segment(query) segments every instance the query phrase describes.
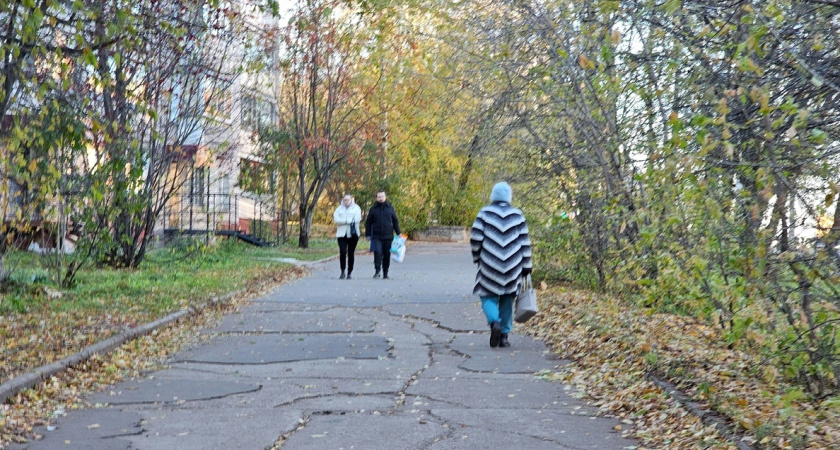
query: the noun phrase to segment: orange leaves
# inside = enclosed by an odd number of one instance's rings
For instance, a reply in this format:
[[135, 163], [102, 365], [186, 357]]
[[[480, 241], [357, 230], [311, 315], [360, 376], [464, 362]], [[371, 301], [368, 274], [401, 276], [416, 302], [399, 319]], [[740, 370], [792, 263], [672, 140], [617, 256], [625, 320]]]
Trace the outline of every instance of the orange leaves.
[[596, 66], [595, 62], [589, 59], [586, 55], [582, 54], [580, 54], [578, 59], [578, 63], [581, 68], [585, 70], [587, 70], [594, 69]]

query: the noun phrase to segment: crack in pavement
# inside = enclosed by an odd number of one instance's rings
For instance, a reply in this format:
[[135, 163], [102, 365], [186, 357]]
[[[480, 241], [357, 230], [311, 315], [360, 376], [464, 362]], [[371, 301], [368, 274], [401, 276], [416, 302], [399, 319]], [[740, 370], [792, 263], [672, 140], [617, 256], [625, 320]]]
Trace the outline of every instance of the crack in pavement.
[[[401, 314], [392, 312], [380, 307], [383, 312], [397, 318], [405, 320], [411, 319], [432, 325], [442, 330], [454, 333], [463, 334], [468, 334], [472, 333], [477, 334], [489, 334], [489, 331], [463, 330], [457, 329], [444, 325], [440, 321], [412, 314]], [[412, 329], [414, 328], [413, 322], [409, 322]]]
[[[136, 432], [118, 434], [101, 436], [100, 439], [117, 439], [126, 437], [137, 436], [141, 435], [148, 431], [142, 428]], [[142, 421], [136, 425], [141, 428], [143, 421]]]
[[373, 330], [359, 330], [349, 331], [328, 330], [324, 331], [240, 331], [226, 331], [217, 333], [214, 337], [241, 336], [251, 336], [274, 335], [347, 335], [351, 337], [354, 334], [372, 334], [376, 332]]
[[[405, 265], [406, 273], [389, 285], [369, 283], [339, 284], [321, 272], [243, 305], [235, 316], [225, 316], [214, 328], [200, 330], [199, 341], [170, 356], [167, 364], [147, 378], [161, 381], [130, 383], [118, 391], [125, 403], [103, 396], [103, 402], [116, 401], [96, 419], [114, 426], [97, 432], [109, 435], [105, 448], [118, 446], [121, 438], [149, 448], [319, 448], [414, 449], [531, 447], [545, 449], [608, 448], [615, 450], [632, 443], [611, 439], [612, 423], [590, 420], [591, 416], [566, 417], [578, 403], [558, 387], [540, 386], [529, 378], [534, 372], [554, 365], [539, 343], [524, 338], [510, 351], [494, 351], [486, 346], [488, 328], [474, 298], [464, 295], [470, 284], [460, 271], [469, 266], [468, 245], [458, 251], [464, 258], [441, 258], [436, 246], [426, 259], [412, 259]], [[129, 428], [122, 427], [137, 416], [150, 419]], [[117, 409], [134, 416], [113, 417]], [[82, 433], [96, 434], [86, 430], [87, 423], [80, 423]], [[246, 388], [233, 393], [238, 384]]]
[[333, 357], [323, 358], [311, 358], [291, 359], [279, 361], [244, 362], [235, 361], [233, 362], [225, 362], [215, 361], [211, 362], [191, 359], [178, 360], [177, 363], [201, 364], [223, 366], [261, 366], [279, 364], [283, 364], [303, 362], [320, 361], [326, 361], [339, 359], [350, 360], [382, 360], [391, 359], [391, 356], [363, 357], [351, 357], [344, 356], [337, 358]]
[[256, 388], [212, 396], [186, 400], [182, 399], [175, 400], [153, 401], [128, 401], [116, 403], [104, 402], [98, 402], [101, 404], [107, 406], [120, 406], [118, 407], [141, 405], [172, 406], [176, 406], [184, 404], [187, 402], [204, 402], [222, 399], [237, 395], [248, 394], [252, 394], [259, 391], [264, 387], [259, 384]]
[[[364, 394], [363, 396], [390, 395], [398, 396], [393, 408], [382, 411], [368, 411], [356, 410], [348, 411], [318, 410], [310, 412], [306, 417], [308, 423], [313, 416], [319, 416], [356, 414], [379, 415], [408, 414], [419, 414], [418, 423], [435, 422], [446, 428], [447, 432], [429, 439], [419, 444], [418, 448], [428, 448], [441, 441], [455, 438], [460, 427], [493, 431], [492, 427], [469, 425], [465, 423], [448, 421], [436, 415], [430, 409], [399, 409], [406, 406], [407, 390], [421, 380], [420, 376], [436, 361], [435, 356], [440, 350], [468, 359], [472, 356], [449, 347], [457, 336], [453, 336], [442, 344], [429, 343], [427, 356], [430, 362], [411, 374], [398, 392], [390, 391]], [[524, 433], [514, 432], [516, 435], [549, 443], [560, 448], [572, 450], [581, 448], [565, 444], [556, 439]], [[467, 409], [467, 405], [461, 403], [426, 395], [418, 398], [424, 398], [442, 404], [446, 404], [461, 409]], [[353, 393], [331, 393], [322, 395], [306, 397], [313, 398], [353, 395]], [[424, 336], [428, 341], [433, 341], [432, 335], [411, 327], [412, 331]], [[404, 316], [389, 314], [393, 317], [406, 323], [411, 318]], [[473, 373], [497, 373], [490, 371], [476, 371], [457, 366], [463, 370]], [[301, 398], [291, 402], [286, 402], [287, 406], [307, 398]], [[512, 408], [531, 412], [531, 408]], [[305, 425], [297, 428], [295, 432], [300, 431]], [[520, 374], [533, 374], [529, 371]], [[480, 408], [490, 410], [499, 408]]]
[[[454, 439], [458, 429], [464, 429], [468, 428], [475, 429], [480, 429], [488, 431], [498, 431], [498, 429], [487, 426], [463, 423], [448, 420], [435, 414], [432, 410], [424, 410], [423, 413], [433, 418], [444, 427], [449, 429], [445, 439]], [[552, 443], [562, 449], [575, 450], [586, 450], [585, 447], [572, 446], [561, 442], [558, 440], [547, 437], [535, 436], [530, 434], [517, 432], [515, 429], [506, 429], [506, 433], [512, 434], [523, 437]], [[421, 444], [418, 448], [423, 449], [435, 444], [444, 439], [435, 439], [430, 442]], [[441, 400], [434, 400], [443, 403], [451, 403]]]
[[[409, 387], [416, 383], [418, 377], [434, 363], [434, 351], [430, 346], [427, 351], [428, 360], [426, 364], [411, 375], [403, 385], [402, 389], [398, 390], [398, 397], [399, 399], [395, 405], [395, 409], [403, 405], [405, 401], [406, 392]], [[423, 336], [429, 341], [433, 341], [431, 336], [419, 330], [415, 330], [413, 326], [409, 329], [413, 333], [417, 333]], [[399, 320], [405, 322], [404, 318]]]
[[275, 405], [274, 408], [278, 408], [295, 405], [297, 403], [309, 400], [318, 399], [322, 399], [334, 397], [351, 397], [360, 398], [365, 397], [390, 396], [396, 396], [398, 392], [392, 391], [383, 391], [360, 394], [356, 392], [338, 391], [339, 392], [334, 392], [319, 394], [306, 395], [281, 403]]
[[[472, 369], [459, 364], [457, 367], [460, 369], [470, 373], [478, 374], [482, 374], [486, 373], [495, 374], [499, 371], [489, 370], [482, 370]], [[468, 354], [452, 348], [447, 347], [450, 353], [454, 354], [454, 356], [460, 357], [466, 360], [474, 358]], [[524, 371], [508, 371], [504, 374], [511, 375], [531, 375], [535, 372], [528, 370]]]
[[280, 436], [271, 447], [267, 447], [267, 450], [279, 450], [282, 445], [292, 436], [299, 431], [305, 428], [306, 424], [310, 421], [311, 415], [308, 415], [304, 412], [298, 420], [298, 425], [293, 429], [289, 430], [282, 434]]
[[[419, 375], [429, 368], [434, 361], [434, 353], [431, 347], [427, 351], [428, 363], [410, 375], [399, 390], [359, 394], [355, 392], [332, 392], [328, 394], [322, 394], [300, 397], [288, 402], [281, 403], [274, 406], [276, 408], [293, 405], [296, 403], [310, 399], [325, 398], [341, 396], [372, 397], [387, 395], [395, 397], [394, 405], [389, 409], [384, 411], [386, 415], [402, 413], [398, 409], [404, 405], [407, 389], [418, 381]], [[317, 410], [308, 414], [304, 412], [300, 423], [296, 428], [285, 433], [276, 441], [272, 449], [279, 449], [287, 440], [306, 427], [313, 415], [331, 415], [331, 410]], [[359, 308], [346, 308], [362, 315], [370, 317], [366, 312], [371, 311], [383, 312], [405, 323], [405, 320], [379, 308], [365, 308], [363, 313]], [[411, 326], [411, 332], [420, 334], [431, 342], [431, 336], [415, 329]], [[388, 350], [392, 358], [395, 346], [391, 345]], [[367, 414], [382, 414], [377, 409]], [[389, 338], [388, 343], [394, 343]]]

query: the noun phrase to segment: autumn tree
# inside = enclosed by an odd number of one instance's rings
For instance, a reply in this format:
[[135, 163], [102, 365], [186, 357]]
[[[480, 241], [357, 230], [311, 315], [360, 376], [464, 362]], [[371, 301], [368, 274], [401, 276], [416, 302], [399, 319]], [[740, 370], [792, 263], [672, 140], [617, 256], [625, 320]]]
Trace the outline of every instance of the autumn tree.
[[[7, 273], [3, 264], [6, 252], [15, 240], [15, 235], [33, 233], [33, 225], [52, 218], [58, 204], [66, 191], [67, 178], [58, 159], [75, 160], [83, 146], [84, 126], [71, 106], [71, 100], [65, 95], [74, 81], [70, 69], [93, 51], [113, 46], [126, 32], [117, 27], [111, 34], [97, 38], [91, 33], [93, 16], [88, 4], [81, 2], [71, 3], [45, 0], [37, 2], [6, 1], [0, 7], [0, 20], [3, 24], [0, 34], [0, 173], [0, 209], [3, 219], [0, 235], [0, 279], [5, 280]], [[62, 230], [50, 230], [59, 234]]]
[[[80, 55], [84, 48], [111, 45], [110, 41], [91, 42], [85, 34], [71, 26], [77, 22], [86, 23], [83, 8], [50, 1], [34, 2], [5, 2], [0, 5], [0, 23], [4, 23], [0, 31], [0, 213], [3, 219], [0, 225], [0, 283], [9, 276], [4, 263], [6, 253], [14, 243], [16, 234], [31, 232], [31, 222], [35, 214], [30, 187], [37, 177], [31, 176], [30, 172], [35, 170], [40, 160], [31, 157], [31, 137], [35, 132], [33, 116], [37, 114], [48, 93], [59, 81], [45, 70], [55, 54], [60, 53], [70, 58]], [[74, 39], [63, 39], [69, 34]], [[50, 139], [46, 135], [40, 142]]]
[[[15, 202], [33, 206], [29, 211], [18, 213], [18, 222], [42, 221], [55, 227], [56, 247], [60, 249], [68, 231], [78, 237], [76, 253], [66, 258], [61, 250], [49, 258], [59, 284], [72, 284], [76, 271], [89, 258], [118, 267], [137, 267], [154, 237], [154, 226], [167, 200], [181, 187], [188, 164], [183, 149], [185, 144], [199, 145], [221, 109], [229, 109], [229, 87], [241, 69], [240, 8], [227, 2], [177, 0], [138, 2], [51, 2], [4, 4], [0, 15], [11, 20], [4, 36], [3, 94], [1, 106], [16, 113], [4, 154], [4, 205]], [[25, 188], [26, 202], [11, 198], [11, 181]]]
[[409, 231], [423, 229], [431, 225], [468, 225], [481, 205], [486, 201], [486, 184], [481, 164], [473, 164], [479, 153], [492, 153], [492, 137], [495, 133], [494, 127], [488, 125], [498, 118], [481, 97], [481, 90], [486, 80], [467, 55], [460, 52], [469, 37], [461, 25], [461, 18], [432, 2], [393, 2], [383, 13], [377, 25], [378, 34], [377, 45], [370, 52], [378, 67], [386, 67], [377, 96], [377, 102], [388, 107], [378, 121], [379, 139], [368, 142], [369, 149], [363, 156], [367, 169], [359, 168], [350, 180], [361, 180], [362, 206], [371, 205], [375, 190], [386, 190], [390, 200], [400, 212], [401, 227]]
[[[674, 157], [684, 158], [675, 165], [686, 173], [678, 176], [695, 187], [685, 192], [699, 201], [699, 194], [712, 201], [685, 203], [688, 221], [671, 223], [667, 232], [685, 236], [685, 246], [696, 256], [675, 258], [672, 263], [695, 280], [720, 313], [729, 341], [740, 344], [751, 330], [776, 330], [780, 319], [786, 323], [781, 346], [768, 347], [793, 376], [818, 397], [837, 392], [840, 367], [836, 322], [838, 254], [836, 248], [837, 184], [837, 117], [838, 79], [831, 69], [839, 57], [837, 41], [830, 45], [824, 36], [836, 36], [836, 20], [840, 7], [822, 2], [778, 2], [762, 4], [752, 1], [728, 12], [691, 2], [663, 10], [670, 17], [679, 17], [680, 26], [665, 24], [653, 16], [649, 21], [661, 28], [701, 74], [678, 92], [681, 97], [668, 122], [673, 132]], [[798, 29], [788, 24], [808, 22], [813, 27]], [[772, 310], [779, 316], [763, 313]]]
[[299, 227], [299, 247], [308, 248], [313, 215], [319, 201], [335, 171], [349, 158], [355, 158], [376, 129], [374, 119], [381, 113], [368, 107], [381, 77], [366, 78], [361, 76], [364, 67], [370, 68], [366, 47], [369, 38], [364, 18], [356, 14], [350, 5], [330, 0], [299, 1], [287, 28], [280, 30], [279, 54], [281, 127], [290, 136], [285, 150], [294, 156], [297, 176]]
[[831, 69], [837, 60], [836, 21], [839, 5], [818, 1], [741, 2], [736, 6], [687, 1], [588, 1], [578, 2], [470, 2], [450, 5], [448, 10], [464, 24], [460, 39], [443, 36], [467, 66], [458, 90], [473, 80], [481, 80], [471, 91], [488, 114], [488, 146], [496, 151], [476, 154], [488, 171], [514, 180], [527, 212], [537, 215], [542, 226], [534, 229], [540, 261], [563, 278], [629, 296], [647, 306], [696, 315], [721, 328], [729, 345], [757, 346], [750, 333], [767, 333], [759, 348], [816, 397], [834, 394], [840, 372], [837, 319], [837, 197], [837, 76]]
[[185, 0], [174, 0], [163, 2], [153, 1], [125, 4], [118, 1], [100, 3], [95, 28], [104, 40], [116, 22], [135, 32], [113, 46], [90, 53], [90, 82], [99, 87], [85, 111], [91, 118], [95, 149], [89, 173], [95, 175], [102, 174], [100, 181], [92, 186], [91, 222], [106, 226], [108, 233], [98, 259], [115, 267], [135, 267], [143, 260], [149, 243], [154, 237], [154, 226], [166, 203], [183, 184], [188, 164], [177, 164], [189, 156], [182, 151], [185, 144], [200, 145], [217, 117], [231, 114], [229, 89], [241, 69], [242, 51], [237, 46], [241, 24], [239, 11], [228, 3]]

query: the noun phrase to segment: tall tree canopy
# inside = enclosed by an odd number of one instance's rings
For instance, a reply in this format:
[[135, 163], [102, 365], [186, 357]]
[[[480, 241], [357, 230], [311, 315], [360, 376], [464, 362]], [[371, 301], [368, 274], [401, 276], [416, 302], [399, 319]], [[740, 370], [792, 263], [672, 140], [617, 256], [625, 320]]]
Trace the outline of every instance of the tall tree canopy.
[[[816, 396], [837, 392], [840, 375], [840, 349], [838, 345], [838, 220], [838, 85], [838, 5], [820, 1], [770, 1], [721, 4], [698, 1], [621, 1], [592, 0], [580, 2], [471, 2], [454, 4], [445, 11], [461, 19], [464, 29], [442, 37], [469, 64], [463, 68], [462, 86], [480, 80], [471, 91], [488, 114], [493, 154], [481, 159], [489, 172], [516, 181], [522, 199], [545, 226], [538, 227], [539, 252], [548, 274], [638, 298], [644, 305], [698, 315], [722, 327], [731, 345], [760, 345]], [[767, 333], [774, 338], [754, 340], [755, 333]]]

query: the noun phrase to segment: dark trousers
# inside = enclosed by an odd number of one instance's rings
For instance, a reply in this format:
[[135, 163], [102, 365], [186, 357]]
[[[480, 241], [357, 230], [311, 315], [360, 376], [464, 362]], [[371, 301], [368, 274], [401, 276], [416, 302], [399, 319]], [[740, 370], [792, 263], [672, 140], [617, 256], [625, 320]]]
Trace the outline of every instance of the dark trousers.
[[372, 239], [374, 255], [374, 263], [375, 271], [379, 272], [381, 267], [384, 274], [388, 273], [391, 261], [390, 256], [390, 251], [392, 239], [387, 239], [383, 240], [377, 239]]
[[354, 259], [356, 247], [359, 240], [359, 237], [339, 237], [337, 239], [340, 251], [340, 266], [342, 273], [347, 269], [348, 274], [352, 272], [354, 267]]

